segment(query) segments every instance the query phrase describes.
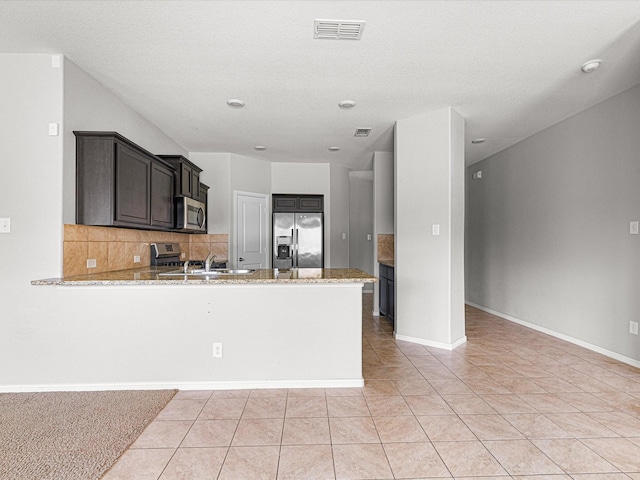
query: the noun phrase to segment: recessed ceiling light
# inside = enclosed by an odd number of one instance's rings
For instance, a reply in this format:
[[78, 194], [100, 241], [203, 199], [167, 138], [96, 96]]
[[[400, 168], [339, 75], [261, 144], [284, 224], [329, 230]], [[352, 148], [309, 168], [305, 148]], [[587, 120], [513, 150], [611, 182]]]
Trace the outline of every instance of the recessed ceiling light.
[[480, 144], [485, 142], [487, 140], [484, 138], [476, 138], [471, 141], [472, 144]]
[[230, 99], [226, 101], [228, 105], [233, 108], [241, 108], [245, 106], [245, 102], [239, 99]]
[[598, 69], [603, 60], [600, 59], [594, 59], [584, 63], [581, 68], [581, 70], [585, 73], [590, 73]]
[[328, 148], [329, 151], [333, 151], [333, 152], [341, 150], [339, 149], [341, 148], [336, 146], [332, 146]]
[[259, 151], [263, 151], [266, 150], [266, 146], [261, 145], [258, 145], [254, 146], [254, 149]]
[[355, 101], [349, 100], [344, 100], [338, 103], [339, 107], [343, 109], [350, 109], [355, 107], [356, 105]]

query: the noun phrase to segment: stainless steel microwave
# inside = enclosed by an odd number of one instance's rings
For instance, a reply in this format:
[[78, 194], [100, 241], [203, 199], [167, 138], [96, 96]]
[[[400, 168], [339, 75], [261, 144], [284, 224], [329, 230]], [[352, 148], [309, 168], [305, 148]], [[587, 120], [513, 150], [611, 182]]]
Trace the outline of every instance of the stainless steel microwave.
[[181, 197], [175, 197], [176, 213], [176, 229], [183, 231], [202, 232], [206, 232], [206, 205], [203, 203], [188, 197]]

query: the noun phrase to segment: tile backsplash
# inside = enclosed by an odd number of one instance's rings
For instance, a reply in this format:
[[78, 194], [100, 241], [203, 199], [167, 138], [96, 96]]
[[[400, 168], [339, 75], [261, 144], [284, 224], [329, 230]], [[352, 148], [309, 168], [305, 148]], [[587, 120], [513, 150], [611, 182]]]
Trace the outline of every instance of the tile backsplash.
[[394, 261], [394, 234], [377, 234], [377, 261]]
[[[228, 261], [228, 234], [190, 234], [107, 227], [103, 227], [69, 224], [64, 224], [64, 232], [63, 275], [67, 276], [106, 272], [150, 265], [150, 243], [157, 242], [171, 242], [180, 244], [181, 251], [185, 253], [185, 259], [204, 259], [210, 251], [217, 256], [215, 261]], [[95, 268], [87, 268], [88, 259], [95, 259], [96, 264]], [[134, 263], [134, 256], [140, 256], [140, 263]]]

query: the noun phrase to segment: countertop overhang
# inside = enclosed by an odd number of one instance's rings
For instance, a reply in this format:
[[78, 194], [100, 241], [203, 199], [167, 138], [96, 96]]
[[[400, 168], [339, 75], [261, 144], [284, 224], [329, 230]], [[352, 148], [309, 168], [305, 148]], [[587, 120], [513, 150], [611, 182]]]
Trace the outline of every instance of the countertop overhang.
[[358, 269], [346, 268], [306, 268], [276, 271], [272, 269], [260, 269], [250, 274], [234, 275], [190, 276], [161, 276], [160, 273], [176, 270], [176, 267], [141, 267], [141, 268], [49, 279], [33, 280], [30, 284], [41, 286], [61, 286], [154, 285], [229, 285], [268, 284], [272, 285], [285, 284], [338, 284], [375, 283], [378, 279]]

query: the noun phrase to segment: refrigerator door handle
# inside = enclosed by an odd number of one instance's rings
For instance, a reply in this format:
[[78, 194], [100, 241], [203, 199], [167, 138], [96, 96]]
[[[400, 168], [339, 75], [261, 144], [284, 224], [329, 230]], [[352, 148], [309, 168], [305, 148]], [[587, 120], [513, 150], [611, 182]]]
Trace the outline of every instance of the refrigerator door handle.
[[293, 267], [297, 267], [297, 229], [292, 228], [291, 231], [292, 244], [291, 247], [291, 260], [292, 258], [291, 266]]

